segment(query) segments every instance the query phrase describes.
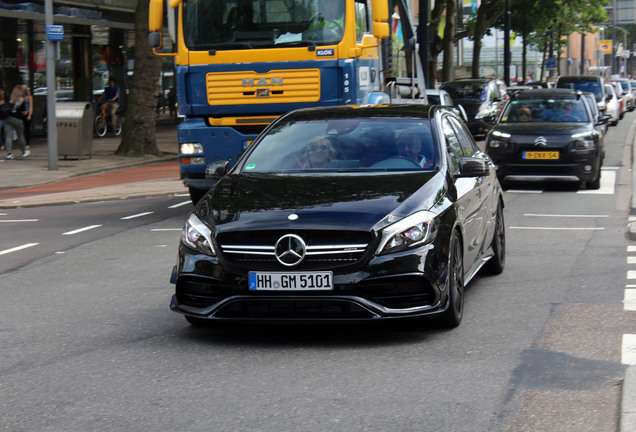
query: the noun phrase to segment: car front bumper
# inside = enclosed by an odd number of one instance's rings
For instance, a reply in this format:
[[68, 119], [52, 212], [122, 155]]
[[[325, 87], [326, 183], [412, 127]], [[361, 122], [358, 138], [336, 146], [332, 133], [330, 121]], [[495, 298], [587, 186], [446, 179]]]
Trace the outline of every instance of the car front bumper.
[[196, 318], [231, 321], [332, 321], [371, 320], [432, 315], [443, 312], [448, 306], [447, 282], [448, 276], [448, 259], [443, 253], [434, 251], [431, 244], [405, 252], [375, 257], [359, 268], [347, 268], [343, 270], [333, 269], [333, 291], [249, 291], [246, 272], [228, 272], [215, 257], [196, 254], [181, 245], [180, 262], [173, 272], [176, 287], [170, 307], [173, 311]]

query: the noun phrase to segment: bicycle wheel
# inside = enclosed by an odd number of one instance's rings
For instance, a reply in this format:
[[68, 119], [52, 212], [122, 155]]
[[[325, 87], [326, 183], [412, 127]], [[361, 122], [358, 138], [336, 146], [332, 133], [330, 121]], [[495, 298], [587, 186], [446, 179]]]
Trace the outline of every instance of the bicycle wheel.
[[101, 114], [97, 116], [96, 115], [95, 120], [94, 126], [95, 134], [100, 137], [106, 136], [105, 135], [107, 131], [107, 124], [105, 119]]
[[115, 136], [119, 136], [121, 134], [122, 130], [122, 120], [120, 116], [117, 116], [116, 124], [112, 126], [112, 131]]

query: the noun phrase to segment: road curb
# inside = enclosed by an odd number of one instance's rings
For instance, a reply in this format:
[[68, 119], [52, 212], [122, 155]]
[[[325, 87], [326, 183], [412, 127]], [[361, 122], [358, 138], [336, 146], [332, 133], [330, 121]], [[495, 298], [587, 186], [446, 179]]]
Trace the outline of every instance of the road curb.
[[620, 427], [620, 432], [632, 432], [636, 430], [636, 408], [634, 405], [634, 401], [636, 401], [636, 366], [629, 366], [626, 371], [625, 378], [623, 384]]

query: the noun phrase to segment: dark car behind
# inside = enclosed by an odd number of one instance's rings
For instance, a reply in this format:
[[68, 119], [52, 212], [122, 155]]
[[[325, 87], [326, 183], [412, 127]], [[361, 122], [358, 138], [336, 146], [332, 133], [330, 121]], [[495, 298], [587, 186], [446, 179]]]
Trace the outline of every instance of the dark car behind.
[[505, 92], [499, 84], [497, 80], [491, 79], [458, 79], [460, 80], [449, 81], [442, 84], [439, 88], [449, 93], [454, 103], [462, 106], [466, 113], [468, 126], [473, 136], [482, 135], [488, 132], [492, 126], [491, 121], [497, 114], [502, 103]]
[[[528, 90], [521, 93], [507, 103], [495, 125], [486, 138], [486, 150], [497, 166], [497, 174], [501, 181], [553, 181], [584, 182], [587, 188], [596, 189], [600, 187], [601, 168], [604, 156], [604, 141], [603, 134], [598, 128], [607, 118], [595, 119], [585, 96], [580, 92], [563, 89], [547, 89], [545, 90]], [[527, 120], [528, 111], [531, 118]]]

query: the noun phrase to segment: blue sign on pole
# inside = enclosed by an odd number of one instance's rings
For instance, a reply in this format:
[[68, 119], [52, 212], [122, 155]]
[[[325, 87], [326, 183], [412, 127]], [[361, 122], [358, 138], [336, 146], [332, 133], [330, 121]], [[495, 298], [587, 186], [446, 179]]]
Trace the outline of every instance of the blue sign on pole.
[[556, 58], [554, 57], [550, 57], [546, 59], [545, 67], [548, 68], [556, 68]]
[[63, 25], [46, 25], [46, 28], [47, 40], [52, 41], [63, 41], [64, 39], [64, 32]]

